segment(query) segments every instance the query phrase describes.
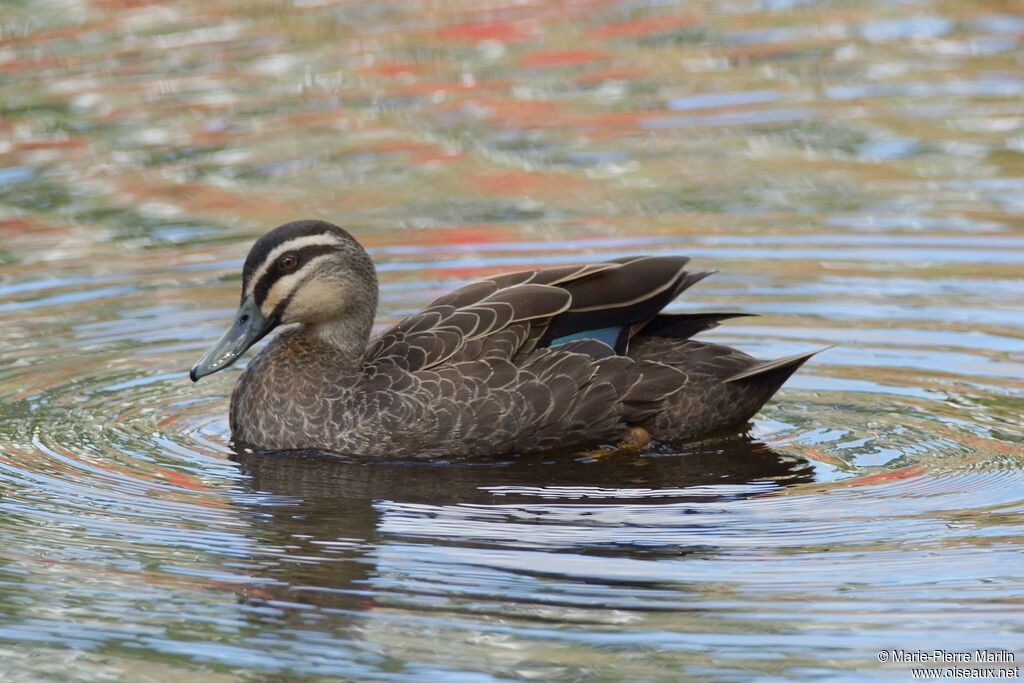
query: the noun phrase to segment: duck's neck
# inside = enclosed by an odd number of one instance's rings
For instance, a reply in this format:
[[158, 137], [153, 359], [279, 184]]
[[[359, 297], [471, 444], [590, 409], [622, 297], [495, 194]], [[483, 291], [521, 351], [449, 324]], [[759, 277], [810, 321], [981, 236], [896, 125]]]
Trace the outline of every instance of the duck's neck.
[[311, 336], [330, 347], [337, 353], [344, 367], [356, 367], [360, 364], [365, 353], [371, 332], [375, 314], [375, 305], [367, 304], [358, 306], [345, 317], [330, 321], [305, 325], [303, 333]]

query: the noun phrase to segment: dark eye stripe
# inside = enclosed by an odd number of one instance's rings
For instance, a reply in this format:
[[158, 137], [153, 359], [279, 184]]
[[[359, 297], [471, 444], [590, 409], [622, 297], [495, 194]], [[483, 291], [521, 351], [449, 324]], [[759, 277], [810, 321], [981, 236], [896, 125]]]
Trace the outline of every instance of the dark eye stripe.
[[304, 265], [317, 256], [332, 252], [337, 248], [333, 245], [312, 245], [287, 253], [296, 257], [297, 262], [296, 266], [283, 273], [279, 271], [275, 262], [258, 281], [253, 289], [253, 296], [257, 305], [262, 305], [273, 284], [282, 276], [292, 274], [301, 269]]
[[311, 275], [307, 274], [296, 285], [287, 295], [287, 296], [278, 303], [270, 314], [269, 319], [279, 322], [285, 310], [292, 300], [299, 287]]

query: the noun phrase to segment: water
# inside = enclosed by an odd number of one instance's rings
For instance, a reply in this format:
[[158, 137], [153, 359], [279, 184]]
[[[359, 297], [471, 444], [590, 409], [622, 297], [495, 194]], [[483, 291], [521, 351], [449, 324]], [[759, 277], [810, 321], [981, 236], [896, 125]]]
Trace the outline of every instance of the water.
[[[0, 660], [4, 680], [396, 680], [755, 680], [909, 678], [908, 665], [878, 663], [881, 649], [1011, 650], [1023, 661], [1024, 426], [1024, 131], [1020, 43], [1024, 22], [1011, 5], [948, 2], [438, 3], [165, 3], [40, 0], [5, 3], [0, 12]], [[236, 303], [241, 260], [254, 237], [276, 224], [301, 217], [325, 217], [356, 232], [381, 266], [383, 325], [481, 273], [637, 253], [680, 253], [721, 272], [687, 294], [677, 309], [758, 312], [706, 336], [769, 357], [835, 344], [796, 375], [744, 434], [619, 460], [525, 459], [496, 464], [367, 463], [233, 454], [226, 415], [235, 369], [191, 385], [186, 369], [222, 330]]]

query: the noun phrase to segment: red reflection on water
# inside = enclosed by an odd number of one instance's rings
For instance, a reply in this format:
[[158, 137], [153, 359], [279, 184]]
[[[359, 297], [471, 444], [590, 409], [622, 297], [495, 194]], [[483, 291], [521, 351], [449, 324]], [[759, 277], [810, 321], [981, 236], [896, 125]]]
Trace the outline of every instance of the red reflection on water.
[[701, 17], [692, 13], [675, 14], [652, 16], [626, 21], [610, 23], [590, 29], [585, 35], [594, 38], [617, 38], [634, 37], [670, 31], [690, 27], [699, 23]]
[[403, 74], [420, 74], [425, 73], [429, 70], [422, 64], [411, 62], [405, 62], [396, 61], [392, 62], [386, 62], [365, 67], [359, 70], [360, 73], [384, 76], [393, 76]]
[[613, 55], [608, 51], [590, 48], [582, 48], [572, 50], [544, 51], [529, 53], [522, 58], [522, 62], [528, 66], [538, 67], [565, 66], [585, 64], [597, 61], [610, 59]]
[[856, 485], [870, 484], [915, 477], [924, 474], [926, 470], [922, 467], [918, 465], [910, 465], [895, 470], [868, 475], [847, 480], [843, 484]]
[[499, 22], [473, 23], [463, 23], [444, 27], [438, 31], [439, 37], [451, 41], [476, 43], [486, 40], [495, 40], [505, 42], [515, 42], [527, 40], [537, 33], [532, 22], [514, 21], [501, 21]]

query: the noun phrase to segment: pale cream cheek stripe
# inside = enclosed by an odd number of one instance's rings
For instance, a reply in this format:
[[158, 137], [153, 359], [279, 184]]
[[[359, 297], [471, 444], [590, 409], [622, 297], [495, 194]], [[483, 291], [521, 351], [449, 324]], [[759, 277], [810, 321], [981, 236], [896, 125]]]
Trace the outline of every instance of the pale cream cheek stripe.
[[245, 296], [251, 295], [257, 283], [273, 264], [279, 256], [286, 252], [300, 249], [307, 246], [334, 245], [341, 244], [342, 240], [336, 236], [329, 234], [318, 234], [292, 239], [277, 246], [266, 256], [249, 281]]
[[274, 282], [260, 308], [265, 316], [270, 316], [278, 304], [289, 296], [298, 287], [301, 282], [321, 261], [331, 258], [331, 254], [322, 254], [313, 258], [297, 271], [281, 278]]

